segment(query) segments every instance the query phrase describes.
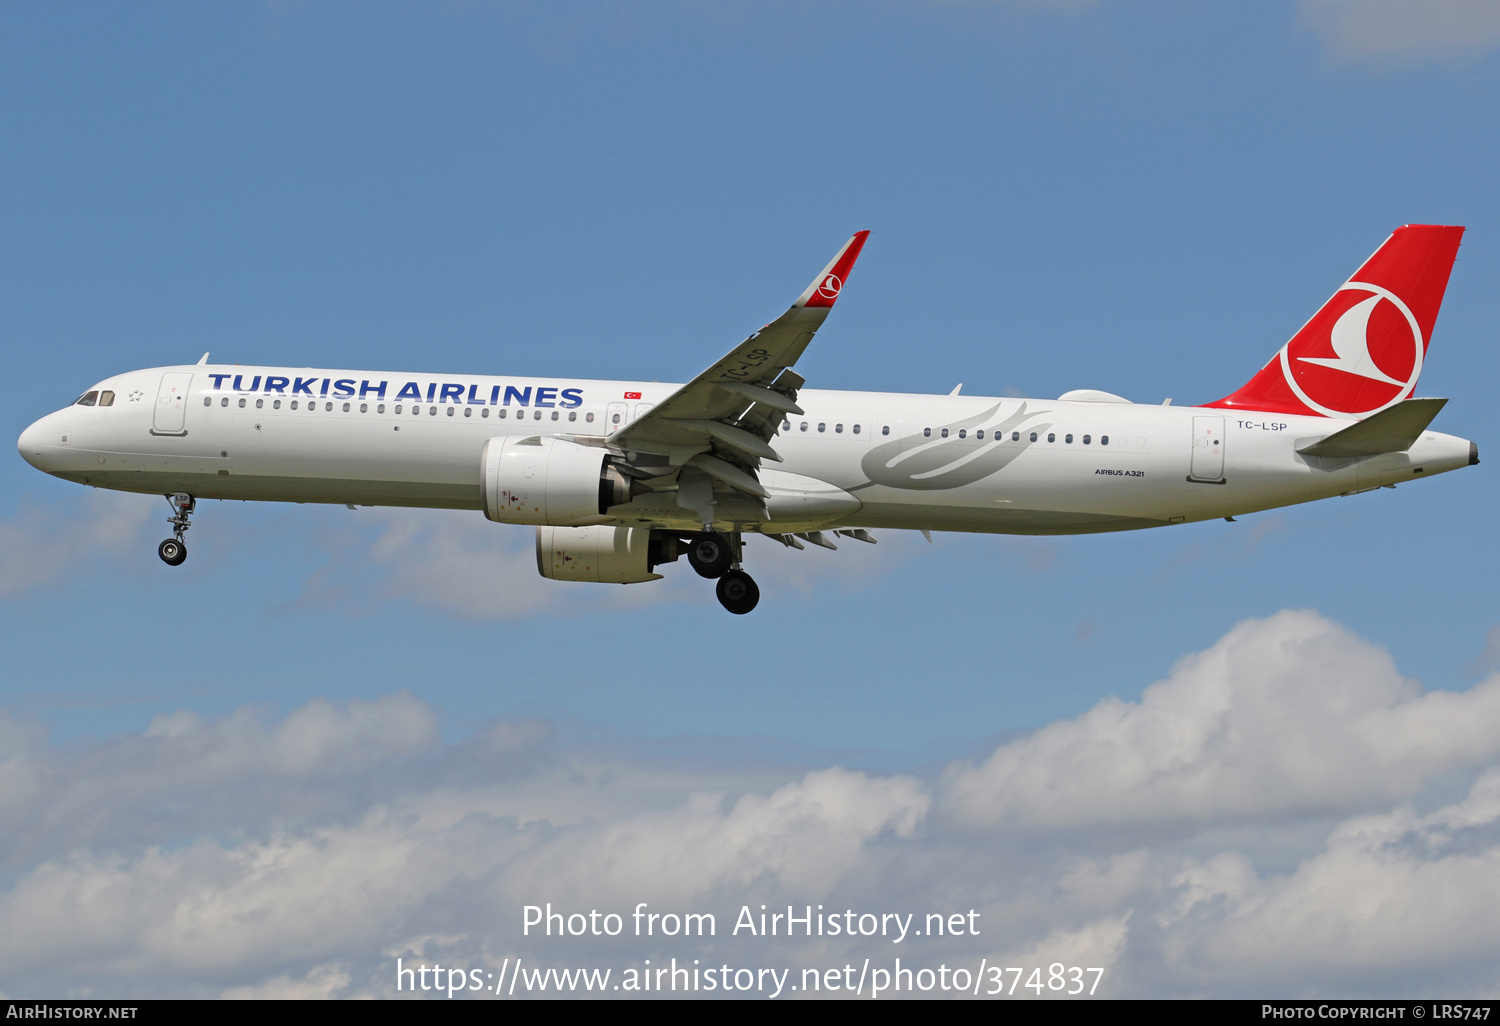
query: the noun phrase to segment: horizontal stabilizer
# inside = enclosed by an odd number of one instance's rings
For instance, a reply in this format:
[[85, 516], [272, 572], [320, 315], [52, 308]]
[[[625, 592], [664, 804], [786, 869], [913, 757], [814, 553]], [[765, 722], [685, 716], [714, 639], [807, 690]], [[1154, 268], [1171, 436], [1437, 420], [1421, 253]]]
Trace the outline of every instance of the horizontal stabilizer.
[[1318, 441], [1296, 450], [1303, 455], [1337, 458], [1350, 458], [1407, 451], [1427, 428], [1446, 403], [1446, 398], [1417, 398], [1403, 401], [1370, 416]]

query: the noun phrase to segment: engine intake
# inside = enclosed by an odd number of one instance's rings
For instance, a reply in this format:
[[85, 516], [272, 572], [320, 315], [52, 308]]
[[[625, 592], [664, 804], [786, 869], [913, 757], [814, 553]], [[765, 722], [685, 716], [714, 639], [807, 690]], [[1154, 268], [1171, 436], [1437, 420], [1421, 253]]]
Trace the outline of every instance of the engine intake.
[[551, 437], [496, 437], [486, 442], [482, 456], [486, 518], [496, 522], [535, 525], [580, 525], [599, 518], [611, 506], [630, 501], [632, 480], [612, 464], [606, 450]]

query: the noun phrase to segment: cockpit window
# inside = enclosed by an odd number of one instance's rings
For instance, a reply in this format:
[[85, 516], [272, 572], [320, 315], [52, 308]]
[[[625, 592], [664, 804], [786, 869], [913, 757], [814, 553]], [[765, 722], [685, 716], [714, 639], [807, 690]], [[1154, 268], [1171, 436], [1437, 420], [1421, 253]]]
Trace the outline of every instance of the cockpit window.
[[115, 392], [106, 390], [107, 391], [101, 391], [98, 405], [102, 407], [107, 407], [112, 406], [115, 396]]
[[89, 391], [78, 399], [76, 405], [85, 406], [95, 406], [97, 402], [99, 395], [98, 391]]

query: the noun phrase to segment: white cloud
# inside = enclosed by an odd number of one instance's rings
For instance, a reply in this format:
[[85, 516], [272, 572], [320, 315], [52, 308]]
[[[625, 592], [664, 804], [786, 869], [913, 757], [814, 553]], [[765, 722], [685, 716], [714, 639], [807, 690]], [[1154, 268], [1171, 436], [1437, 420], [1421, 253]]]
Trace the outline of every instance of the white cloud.
[[[1204, 903], [1222, 903], [1206, 922], [1182, 933], [1172, 953], [1178, 962], [1223, 977], [1249, 958], [1258, 963], [1262, 979], [1294, 980], [1311, 961], [1342, 977], [1376, 979], [1420, 967], [1438, 971], [1492, 966], [1500, 955], [1500, 769], [1482, 774], [1464, 799], [1422, 816], [1407, 808], [1342, 822], [1329, 838], [1325, 849], [1288, 874], [1261, 880], [1246, 859], [1227, 852], [1201, 863], [1189, 862], [1178, 876], [1177, 918], [1187, 918]], [[1500, 981], [1491, 971], [1487, 987]]]
[[[545, 900], [627, 908], [636, 900], [688, 903], [752, 886], [829, 890], [859, 862], [863, 848], [883, 835], [910, 838], [929, 801], [919, 781], [829, 768], [795, 776], [768, 791], [698, 792], [693, 784], [726, 784], [732, 775], [566, 759], [537, 751], [538, 731], [501, 725], [457, 746], [438, 743], [428, 706], [405, 695], [337, 707], [317, 700], [268, 727], [247, 710], [213, 724], [185, 712], [157, 718], [146, 731], [68, 756], [38, 747], [36, 734], [12, 726], [6, 767], [30, 785], [6, 808], [10, 862], [32, 860], [0, 900], [0, 962], [16, 972], [47, 973], [60, 964], [94, 981], [167, 979], [247, 994], [335, 993], [350, 987], [349, 963], [385, 965], [387, 954], [458, 945], [482, 960], [492, 933], [512, 937], [522, 904]], [[433, 941], [428, 921], [455, 923], [446, 941]], [[162, 806], [203, 806], [193, 816], [171, 815]], [[342, 784], [348, 802], [316, 797]]]
[[1301, 0], [1302, 21], [1314, 30], [1339, 58], [1356, 61], [1389, 61], [1408, 62], [1417, 60], [1476, 56], [1500, 46], [1500, 7], [1491, 0]]
[[165, 521], [166, 503], [146, 496], [90, 490], [75, 502], [25, 505], [15, 517], [0, 523], [0, 599], [15, 598], [80, 571], [86, 571], [91, 563], [112, 558], [144, 543], [144, 528], [158, 504]]
[[544, 893], [577, 903], [605, 900], [687, 902], [725, 888], [742, 889], [769, 875], [788, 889], [825, 893], [859, 862], [864, 845], [885, 831], [908, 838], [927, 810], [929, 798], [919, 781], [904, 777], [876, 778], [834, 767], [809, 773], [765, 795], [750, 793], [729, 802], [724, 794], [695, 792], [678, 808], [642, 814], [577, 832], [518, 859], [513, 894]]
[[1439, 773], [1491, 759], [1500, 751], [1500, 675], [1463, 693], [1425, 692], [1398, 673], [1388, 654], [1314, 613], [1288, 610], [1268, 619], [1243, 623], [1207, 651], [1180, 661], [1169, 678], [1146, 689], [1138, 703], [1108, 699], [1075, 720], [1060, 722], [998, 749], [980, 764], [955, 766], [947, 773], [944, 806], [956, 819], [974, 825], [1012, 824], [1054, 828], [1096, 828], [1106, 825], [1204, 823], [1224, 819], [1342, 814], [1408, 796]]
[[[543, 723], [495, 723], [454, 744], [440, 741], [431, 708], [410, 694], [338, 706], [317, 700], [271, 723], [249, 709], [212, 723], [185, 711], [157, 717], [146, 730], [80, 747], [51, 745], [33, 725], [0, 718], [0, 847], [9, 870], [0, 892], [0, 985], [6, 993], [348, 997], [392, 992], [395, 958], [491, 971], [518, 954], [533, 964], [616, 966], [669, 957], [799, 968], [902, 957], [904, 966], [968, 965], [1102, 967], [1101, 995], [1479, 993], [1500, 983], [1500, 769], [1495, 756], [1494, 680], [1461, 694], [1423, 694], [1378, 648], [1311, 613], [1288, 613], [1242, 625], [1131, 703], [1112, 702], [999, 749], [985, 764], [952, 766], [941, 784], [838, 768], [802, 769], [673, 762], [562, 748]], [[975, 913], [978, 935], [879, 940], [820, 937], [756, 941], [727, 936], [740, 905], [909, 913]], [[562, 911], [631, 911], [639, 900], [657, 911], [712, 911], [720, 932], [707, 940], [521, 936], [521, 906], [549, 902]]]
[[366, 702], [357, 699], [340, 709], [318, 698], [269, 728], [250, 708], [211, 725], [188, 711], [156, 716], [144, 733], [115, 738], [71, 758], [45, 743], [40, 731], [0, 714], [0, 838], [0, 865], [11, 866], [54, 855], [107, 838], [116, 843], [144, 842], [175, 834], [258, 829], [273, 821], [300, 822], [361, 813], [373, 779], [386, 761], [428, 750], [436, 740], [436, 720], [430, 708], [406, 693]]

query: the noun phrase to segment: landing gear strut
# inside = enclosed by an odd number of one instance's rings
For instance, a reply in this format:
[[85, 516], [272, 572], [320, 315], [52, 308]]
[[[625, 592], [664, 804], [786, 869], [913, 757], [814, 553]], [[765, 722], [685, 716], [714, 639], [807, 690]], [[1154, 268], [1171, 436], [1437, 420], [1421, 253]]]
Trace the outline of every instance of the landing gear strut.
[[739, 567], [739, 553], [740, 543], [737, 535], [732, 539], [706, 528], [687, 542], [688, 560], [695, 571], [703, 577], [717, 580], [716, 595], [726, 610], [737, 615], [748, 613], [755, 608], [759, 599], [759, 590], [752, 578]]
[[162, 541], [158, 547], [158, 555], [167, 564], [171, 566], [181, 565], [187, 557], [187, 551], [182, 537], [190, 527], [190, 517], [195, 508], [195, 499], [186, 493], [178, 492], [166, 496], [174, 514], [168, 521], [173, 527], [173, 537]]

